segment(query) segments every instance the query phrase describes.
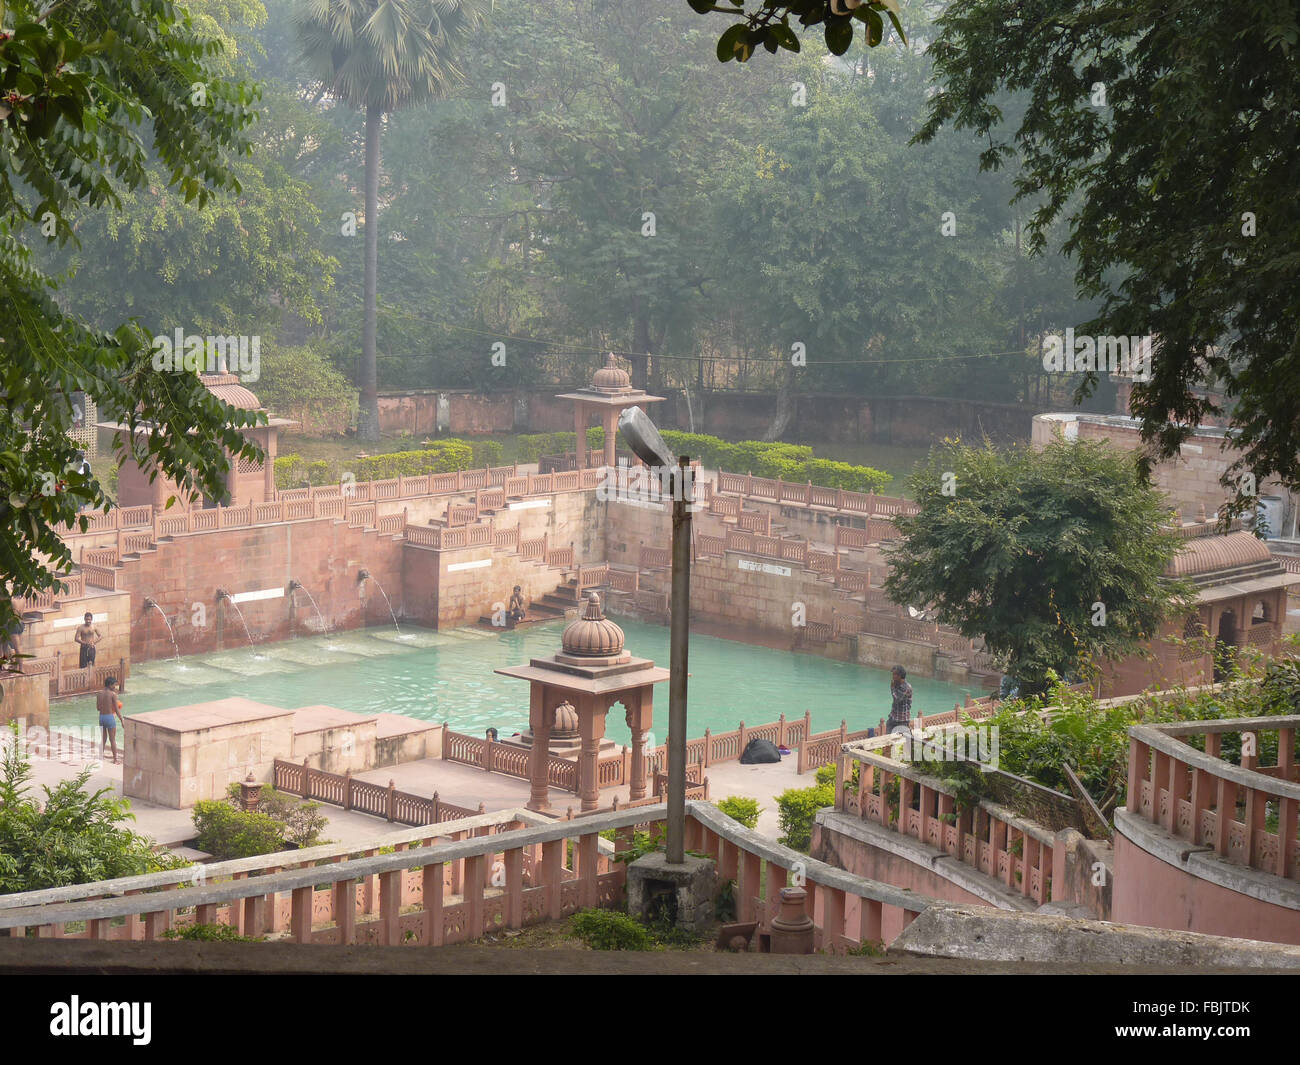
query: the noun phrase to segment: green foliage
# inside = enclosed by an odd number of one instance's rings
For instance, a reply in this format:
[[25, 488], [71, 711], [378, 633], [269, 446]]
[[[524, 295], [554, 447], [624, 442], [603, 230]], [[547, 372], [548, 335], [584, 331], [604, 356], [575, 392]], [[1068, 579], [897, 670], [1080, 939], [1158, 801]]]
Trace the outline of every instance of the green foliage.
[[[1003, 452], [946, 441], [911, 478], [920, 513], [895, 520], [902, 537], [885, 549], [893, 567], [884, 587], [894, 602], [932, 608], [939, 621], [955, 626], [965, 637], [981, 636], [1027, 695], [1047, 690], [1051, 676], [1076, 677], [1093, 673], [1102, 659], [1117, 659], [1132, 653], [1188, 595], [1187, 587], [1164, 577], [1164, 570], [1183, 542], [1171, 526], [1163, 495], [1139, 478], [1134, 457], [1102, 443], [1056, 441], [1042, 449], [1016, 447]], [[1097, 603], [1105, 608], [1100, 624]]]
[[657, 851], [663, 848], [666, 838], [666, 824], [662, 823], [653, 826], [653, 831], [634, 831], [632, 840], [629, 849], [614, 856], [615, 861], [626, 863], [633, 862], [647, 854]]
[[194, 805], [193, 818], [198, 848], [211, 854], [219, 860], [249, 857], [281, 851], [285, 844], [285, 826], [265, 813], [238, 810], [225, 801], [215, 800], [201, 800]]
[[[999, 768], [1063, 792], [1071, 792], [1062, 767], [1068, 762], [1097, 806], [1106, 814], [1125, 801], [1129, 748], [1128, 727], [1140, 723], [1264, 717], [1295, 714], [1300, 693], [1300, 663], [1291, 658], [1263, 663], [1246, 661], [1220, 691], [1177, 692], [1174, 696], [1158, 699], [1149, 696], [1120, 706], [1100, 707], [1095, 697], [1058, 685], [1049, 695], [1005, 703], [990, 717], [966, 723], [999, 728]], [[925, 762], [926, 771], [940, 777], [955, 788], [959, 805], [968, 807], [989, 796], [990, 778], [970, 762]], [[1261, 766], [1278, 763], [1278, 733], [1260, 730], [1257, 751]], [[1241, 733], [1222, 734], [1221, 758], [1240, 764]], [[1203, 736], [1187, 738], [1196, 749], [1204, 750]], [[1042, 721], [1044, 706], [1053, 707], [1049, 721]], [[1300, 737], [1295, 752], [1300, 758]]]
[[501, 467], [504, 463], [504, 448], [501, 442], [493, 440], [471, 440], [470, 444], [471, 450], [471, 463], [470, 468], [479, 469]]
[[756, 799], [746, 797], [732, 796], [720, 800], [715, 803], [719, 810], [749, 829], [755, 829], [762, 811]]
[[867, 47], [876, 47], [886, 38], [886, 17], [901, 40], [907, 42], [899, 16], [900, 10], [898, 0], [869, 0], [852, 8], [830, 4], [823, 0], [738, 0], [734, 5], [723, 7], [710, 0], [688, 0], [690, 7], [700, 14], [720, 12], [742, 18], [724, 31], [717, 40], [716, 53], [719, 62], [747, 62], [760, 46], [775, 55], [780, 49], [798, 53], [801, 49], [800, 38], [790, 24], [793, 19], [802, 27], [822, 25], [826, 48], [835, 56], [842, 56], [848, 51], [858, 30], [854, 20], [862, 24], [863, 41]]
[[814, 818], [817, 810], [833, 805], [835, 800], [833, 784], [820, 783], [814, 786], [800, 789], [788, 789], [777, 797], [781, 835], [777, 841], [796, 850], [807, 852], [811, 845]]
[[[75, 242], [73, 224], [89, 224], [90, 212], [120, 206], [122, 190], [140, 190], [155, 179], [201, 210], [218, 191], [239, 191], [239, 182], [227, 160], [249, 150], [246, 129], [254, 119], [255, 87], [225, 79], [220, 68], [221, 45], [198, 35], [187, 13], [167, 0], [137, 0], [126, 19], [116, 7], [80, 0], [52, 5], [34, 0], [9, 0], [0, 40], [0, 264], [0, 336], [5, 340], [0, 379], [7, 417], [0, 424], [0, 565], [16, 596], [52, 589], [74, 560], [55, 526], [78, 522], [81, 508], [102, 508], [107, 500], [97, 480], [72, 471], [78, 449], [67, 433], [85, 396], [93, 400], [102, 415], [115, 416], [130, 428], [117, 439], [141, 462], [176, 480], [184, 494], [222, 495], [229, 454], [259, 460], [261, 452], [238, 431], [257, 422], [257, 415], [223, 406], [192, 373], [160, 373], [152, 367], [151, 337], [140, 325], [112, 323], [113, 333], [100, 331], [57, 299], [62, 284], [37, 266], [37, 254]], [[204, 86], [208, 106], [186, 104], [196, 83]], [[8, 596], [0, 601], [0, 625], [14, 617]]]
[[108, 787], [90, 794], [85, 787], [90, 775], [89, 768], [51, 788], [45, 785], [43, 802], [33, 795], [30, 787], [31, 765], [24, 753], [16, 724], [12, 726], [3, 746], [3, 760], [0, 764], [0, 894], [44, 889], [141, 874], [186, 866], [184, 861], [153, 852], [153, 842], [123, 826], [131, 819], [128, 800], [115, 798]]
[[[262, 785], [257, 811], [270, 817], [283, 827], [283, 837], [286, 842], [301, 849], [321, 844], [321, 833], [328, 824], [328, 818], [320, 812], [322, 804], [312, 801], [306, 801], [296, 796], [280, 791], [269, 785]], [[234, 783], [227, 788], [227, 801], [233, 808], [238, 808], [240, 793], [240, 784]]]
[[750, 441], [731, 443], [711, 435], [665, 430], [660, 434], [676, 454], [686, 454], [709, 468], [781, 479], [798, 483], [810, 481], [815, 485], [859, 492], [879, 491], [893, 479], [888, 473], [868, 467], [815, 458], [811, 446], [776, 442]]
[[516, 437], [517, 461], [521, 463], [535, 463], [542, 455], [560, 454], [573, 451], [576, 435], [572, 432], [551, 432], [535, 434], [522, 434]]
[[170, 928], [161, 933], [161, 939], [210, 942], [259, 942], [260, 938], [243, 936], [233, 926], [221, 924], [197, 924], [179, 928]]
[[345, 428], [350, 424], [356, 404], [356, 392], [349, 382], [317, 348], [310, 346], [277, 348], [267, 351], [264, 344], [260, 380], [256, 387], [259, 398], [264, 405], [275, 412], [302, 422], [308, 432], [327, 426]]
[[[1162, 457], [1172, 457], [1206, 414], [1230, 408], [1237, 459], [1223, 480], [1252, 511], [1257, 501], [1254, 485], [1275, 474], [1292, 486], [1300, 480], [1300, 391], [1278, 383], [1294, 381], [1300, 366], [1300, 307], [1292, 296], [1300, 218], [1293, 209], [1295, 180], [1291, 109], [1300, 94], [1295, 8], [1256, 0], [1234, 5], [1233, 31], [1157, 0], [1085, 5], [1073, 0], [1044, 0], [1029, 18], [1010, 17], [1002, 0], [955, 0], [937, 20], [938, 34], [928, 48], [941, 88], [928, 102], [929, 114], [917, 138], [926, 141], [946, 125], [984, 143], [982, 167], [1011, 166], [1018, 196], [1031, 208], [1030, 248], [1041, 246], [1045, 228], [1060, 219], [1066, 226], [1080, 290], [1101, 303], [1093, 320], [1077, 325], [1079, 333], [1158, 337], [1152, 380], [1134, 387], [1132, 409]], [[1024, 98], [1019, 107], [1006, 108], [1004, 94], [1013, 89]], [[1099, 378], [1088, 371], [1078, 392], [1085, 395]], [[1206, 382], [1232, 399], [1229, 404], [1201, 389]]]
[[648, 930], [628, 914], [596, 909], [582, 910], [572, 918], [572, 927], [574, 934], [591, 948], [597, 950], [621, 950], [644, 951], [653, 949], [654, 943]]

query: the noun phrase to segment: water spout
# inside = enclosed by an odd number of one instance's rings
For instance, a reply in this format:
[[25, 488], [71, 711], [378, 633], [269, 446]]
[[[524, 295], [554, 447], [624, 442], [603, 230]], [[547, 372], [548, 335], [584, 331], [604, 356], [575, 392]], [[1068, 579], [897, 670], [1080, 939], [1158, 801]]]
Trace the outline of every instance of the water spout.
[[144, 610], [147, 614], [150, 609], [156, 610], [162, 617], [170, 639], [173, 645], [174, 655], [175, 660], [179, 663], [180, 657], [176, 639], [170, 622], [162, 608], [153, 597], [145, 597], [143, 601]]
[[364, 568], [358, 571], [357, 580], [359, 585], [363, 583], [367, 580], [372, 580], [383, 596], [388, 606], [395, 629], [399, 637], [403, 635], [397, 620], [391, 601], [388, 596], [381, 583], [370, 574], [368, 570]]
[[291, 595], [295, 590], [302, 590], [307, 597], [319, 621], [321, 632], [324, 633], [328, 631], [328, 626], [314, 598], [308, 589], [301, 582], [296, 579], [291, 579], [288, 585], [288, 589]]
[[237, 614], [245, 631], [248, 642], [249, 648], [253, 650], [255, 655], [254, 643], [247, 623], [238, 605], [230, 594], [224, 589], [218, 588], [216, 592], [216, 602], [227, 601]]

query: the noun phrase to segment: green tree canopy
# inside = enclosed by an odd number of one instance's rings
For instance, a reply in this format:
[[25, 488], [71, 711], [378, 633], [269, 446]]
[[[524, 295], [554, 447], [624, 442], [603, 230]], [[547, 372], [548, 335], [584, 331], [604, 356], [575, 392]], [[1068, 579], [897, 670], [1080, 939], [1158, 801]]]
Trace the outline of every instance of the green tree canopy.
[[[128, 9], [75, 0], [49, 5], [19, 0], [4, 7], [0, 21], [0, 285], [0, 390], [5, 398], [0, 437], [0, 569], [19, 596], [51, 587], [72, 559], [54, 526], [77, 520], [80, 509], [107, 503], [99, 484], [76, 471], [78, 452], [68, 435], [82, 394], [131, 426], [123, 446], [191, 492], [221, 493], [231, 454], [259, 455], [237, 430], [257, 417], [222, 404], [190, 373], [160, 372], [153, 367], [148, 335], [131, 324], [103, 333], [61, 307], [55, 281], [35, 266], [33, 248], [73, 239], [70, 224], [80, 208], [118, 208], [120, 188], [140, 189], [148, 180], [150, 162], [156, 158], [166, 181], [187, 201], [204, 207], [216, 190], [239, 190], [227, 160], [249, 148], [245, 132], [254, 119], [255, 89], [219, 74], [220, 45], [198, 34], [186, 13], [167, 0], [135, 0]], [[6, 597], [0, 600], [0, 624], [12, 620], [12, 605]]]
[[30, 787], [31, 765], [25, 754], [16, 724], [0, 741], [0, 895], [144, 874], [185, 864], [169, 856], [155, 853], [152, 841], [125, 826], [132, 817], [127, 800], [113, 797], [108, 787], [90, 794], [85, 788], [91, 773], [89, 768], [53, 787], [43, 787], [44, 801], [37, 798]]
[[1042, 449], [1016, 447], [1001, 452], [988, 445], [977, 448], [950, 441], [935, 449], [911, 478], [919, 513], [895, 519], [902, 538], [888, 549], [892, 570], [883, 587], [896, 602], [933, 610], [939, 622], [954, 626], [967, 638], [981, 637], [1027, 695], [1047, 690], [1052, 672], [1059, 677], [1091, 675], [1103, 660], [1124, 657], [1152, 636], [1188, 589], [1162, 576], [1181, 543], [1161, 493], [1141, 481], [1135, 458], [1102, 442], [1054, 442]]
[[[1018, 196], [1041, 197], [1029, 228], [1035, 242], [1058, 217], [1068, 222], [1066, 248], [1077, 258], [1077, 282], [1083, 295], [1100, 300], [1100, 311], [1079, 332], [1106, 335], [1151, 335], [1157, 338], [1151, 381], [1136, 385], [1132, 404], [1145, 436], [1169, 457], [1217, 403], [1201, 386], [1216, 385], [1229, 397], [1234, 436], [1244, 453], [1224, 483], [1250, 486], [1237, 474], [1276, 475], [1292, 488], [1300, 486], [1300, 295], [1296, 282], [1300, 241], [1299, 64], [1300, 18], [1295, 6], [1250, 0], [1233, 8], [1230, 26], [1187, 0], [1045, 0], [1028, 11], [993, 0], [954, 0], [936, 23], [941, 31], [929, 50], [944, 88], [933, 97], [920, 140], [929, 140], [945, 125], [971, 130], [987, 143], [982, 164], [991, 168], [1016, 160]], [[1027, 95], [1028, 106], [1009, 122], [999, 94], [1009, 90]], [[1084, 375], [1079, 396], [1093, 388], [1096, 373]], [[1238, 506], [1254, 503], [1243, 490]]]

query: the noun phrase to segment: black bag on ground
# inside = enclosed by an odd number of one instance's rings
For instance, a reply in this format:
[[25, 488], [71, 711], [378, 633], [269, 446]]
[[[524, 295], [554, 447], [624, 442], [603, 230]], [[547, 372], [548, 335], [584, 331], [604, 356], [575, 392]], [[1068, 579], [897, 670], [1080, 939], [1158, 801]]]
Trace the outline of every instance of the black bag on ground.
[[760, 738], [754, 738], [748, 742], [740, 758], [741, 764], [753, 764], [780, 763], [781, 756], [776, 746], [768, 740]]

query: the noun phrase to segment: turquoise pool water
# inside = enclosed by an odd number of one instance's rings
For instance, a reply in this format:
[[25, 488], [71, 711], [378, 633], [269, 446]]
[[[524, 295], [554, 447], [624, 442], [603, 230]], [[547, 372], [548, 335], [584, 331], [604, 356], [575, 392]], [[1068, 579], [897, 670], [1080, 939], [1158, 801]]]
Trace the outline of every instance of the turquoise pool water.
[[[123, 699], [125, 715], [237, 695], [289, 709], [321, 703], [360, 713], [393, 712], [420, 719], [449, 723], [455, 730], [478, 736], [491, 725], [507, 736], [527, 725], [528, 687], [525, 682], [495, 675], [492, 670], [556, 652], [563, 621], [499, 634], [470, 627], [438, 632], [410, 627], [399, 637], [392, 627], [360, 630], [170, 660], [144, 663], [133, 669]], [[691, 636], [688, 711], [691, 737], [734, 729], [740, 720], [753, 725], [776, 720], [783, 710], [791, 720], [811, 711], [814, 731], [833, 729], [844, 719], [852, 730], [876, 725], [889, 711], [889, 672], [701, 635]], [[631, 653], [668, 666], [668, 628], [620, 619]], [[926, 678], [912, 677], [915, 713], [935, 713], [963, 700], [969, 689]], [[52, 727], [94, 725], [93, 696], [51, 704]], [[669, 695], [666, 683], [656, 687], [655, 742], [665, 738]], [[609, 714], [607, 735], [620, 744], [630, 739], [620, 711]]]

